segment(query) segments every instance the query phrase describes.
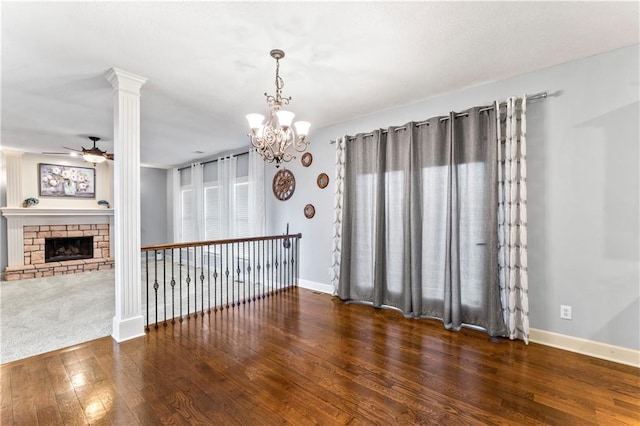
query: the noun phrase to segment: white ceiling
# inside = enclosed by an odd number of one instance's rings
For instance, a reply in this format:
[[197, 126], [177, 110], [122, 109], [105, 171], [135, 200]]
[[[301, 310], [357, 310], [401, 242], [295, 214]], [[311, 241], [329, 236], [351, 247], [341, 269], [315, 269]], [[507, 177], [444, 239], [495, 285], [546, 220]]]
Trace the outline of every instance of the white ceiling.
[[163, 168], [248, 145], [245, 115], [250, 112], [267, 113], [263, 92], [274, 92], [275, 63], [268, 51], [278, 47], [287, 53], [280, 66], [285, 85], [284, 94], [293, 97], [291, 108], [299, 118], [312, 122], [313, 129], [489, 81], [494, 81], [639, 42], [639, 2], [606, 2], [470, 2], [134, 2], [2, 3], [2, 148], [33, 152], [64, 151], [61, 147], [89, 147], [88, 135], [102, 136], [101, 149], [113, 149], [113, 120], [112, 88], [103, 76], [111, 66], [148, 78], [141, 92], [141, 163]]

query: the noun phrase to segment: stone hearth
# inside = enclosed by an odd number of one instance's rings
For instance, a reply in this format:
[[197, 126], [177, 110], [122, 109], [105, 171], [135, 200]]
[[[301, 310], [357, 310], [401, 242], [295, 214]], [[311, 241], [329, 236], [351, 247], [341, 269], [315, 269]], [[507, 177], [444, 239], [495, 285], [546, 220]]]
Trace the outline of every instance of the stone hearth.
[[[111, 269], [113, 266], [111, 233], [113, 214], [112, 209], [49, 209], [27, 208], [3, 208], [2, 213], [7, 219], [8, 261], [4, 279], [9, 281], [98, 270]], [[93, 258], [58, 262], [45, 262], [45, 238], [58, 237], [83, 237], [88, 236], [93, 237]]]

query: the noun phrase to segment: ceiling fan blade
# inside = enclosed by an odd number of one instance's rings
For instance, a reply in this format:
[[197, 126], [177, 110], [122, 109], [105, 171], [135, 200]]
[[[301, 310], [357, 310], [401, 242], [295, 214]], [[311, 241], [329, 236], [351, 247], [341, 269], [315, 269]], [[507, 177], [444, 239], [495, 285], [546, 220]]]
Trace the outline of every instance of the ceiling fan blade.
[[114, 157], [113, 153], [104, 153], [103, 156], [109, 160], [113, 161]]
[[63, 148], [73, 151], [80, 152], [80, 153], [84, 152], [82, 150], [78, 150], [76, 149], [63, 146]]

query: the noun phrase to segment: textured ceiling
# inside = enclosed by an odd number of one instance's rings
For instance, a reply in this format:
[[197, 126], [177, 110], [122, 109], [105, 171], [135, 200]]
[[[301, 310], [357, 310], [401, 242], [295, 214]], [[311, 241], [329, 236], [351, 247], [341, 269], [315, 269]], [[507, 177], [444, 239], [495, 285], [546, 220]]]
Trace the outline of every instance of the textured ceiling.
[[147, 78], [141, 94], [141, 162], [164, 168], [248, 145], [245, 113], [267, 111], [263, 92], [274, 92], [274, 61], [267, 52], [276, 47], [284, 50], [287, 56], [281, 61], [281, 74], [285, 83], [284, 94], [293, 96], [290, 109], [317, 128], [488, 81], [498, 80], [639, 42], [639, 2], [506, 3], [502, 2], [356, 2], [223, 2], [106, 2], [32, 3], [2, 2], [2, 147], [33, 152], [63, 151], [62, 147], [90, 146], [86, 135], [97, 135], [107, 140], [99, 145], [106, 150], [113, 147], [113, 120], [112, 90], [104, 75], [113, 66]]

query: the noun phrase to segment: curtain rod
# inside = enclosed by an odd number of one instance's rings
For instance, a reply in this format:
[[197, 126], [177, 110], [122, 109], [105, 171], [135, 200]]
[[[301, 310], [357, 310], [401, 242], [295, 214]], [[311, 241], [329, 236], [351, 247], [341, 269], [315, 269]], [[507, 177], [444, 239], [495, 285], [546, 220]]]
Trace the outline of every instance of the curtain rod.
[[[534, 100], [548, 98], [548, 94], [545, 90], [544, 92], [540, 92], [527, 97], [527, 100]], [[496, 107], [492, 105], [490, 106], [479, 109], [479, 112], [489, 111]], [[455, 118], [468, 116], [468, 112], [462, 112], [464, 113], [455, 114]], [[428, 125], [428, 120], [424, 121], [418, 122], [417, 121], [416, 126]], [[406, 125], [401, 127], [397, 127], [394, 129], [395, 131], [406, 130]], [[449, 120], [449, 117], [444, 117], [439, 120], [442, 122]], [[363, 137], [368, 137], [373, 136], [373, 133], [368, 133], [363, 135]], [[506, 101], [500, 102], [500, 106], [506, 105]], [[335, 144], [336, 140], [330, 140], [330, 144]], [[388, 133], [388, 130], [382, 130], [383, 135], [384, 134]], [[355, 137], [349, 137], [348, 140], [355, 140]]]
[[[231, 155], [227, 155], [220, 157], [219, 158], [224, 158], [237, 157], [250, 154], [249, 153], [249, 151], [245, 151], [247, 152], [242, 152], [235, 154]], [[214, 159], [208, 160], [201, 163], [191, 163], [194, 164], [199, 164], [204, 165], [218, 161], [218, 158], [216, 158]], [[190, 168], [192, 166], [190, 165], [178, 168], [178, 172], [179, 171]]]

